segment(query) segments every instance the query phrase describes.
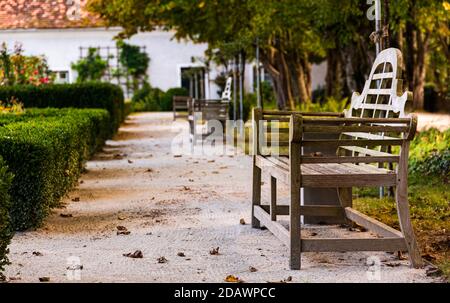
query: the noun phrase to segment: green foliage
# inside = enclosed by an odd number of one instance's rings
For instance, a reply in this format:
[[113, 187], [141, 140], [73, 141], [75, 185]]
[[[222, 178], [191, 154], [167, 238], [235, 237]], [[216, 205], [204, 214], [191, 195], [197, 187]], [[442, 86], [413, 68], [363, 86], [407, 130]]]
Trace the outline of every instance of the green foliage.
[[[425, 177], [421, 175], [411, 175], [409, 179], [409, 193], [408, 197], [410, 208], [412, 222], [420, 245], [422, 249], [422, 253], [432, 260], [441, 268], [446, 276], [450, 279], [450, 269], [448, 265], [448, 261], [450, 257], [450, 252], [448, 249], [448, 230], [450, 230], [450, 207], [448, 202], [450, 198], [449, 184], [444, 182], [440, 178], [431, 176]], [[396, 211], [394, 198], [390, 196], [379, 200], [377, 189], [372, 189], [372, 191], [356, 192], [358, 198], [354, 201], [355, 208], [372, 217], [375, 218], [388, 225], [398, 229], [400, 228]]]
[[131, 45], [126, 43], [122, 41], [118, 41], [117, 45], [120, 50], [119, 60], [123, 67], [125, 67], [127, 72], [136, 78], [141, 78], [145, 76], [149, 65], [150, 60], [147, 54], [141, 51], [139, 46]]
[[171, 88], [165, 92], [162, 96], [160, 100], [160, 104], [162, 112], [163, 111], [169, 111], [173, 110], [173, 97], [176, 96], [189, 96], [189, 91], [184, 88]]
[[39, 86], [38, 87], [29, 85], [23, 86], [0, 87], [0, 100], [5, 101], [10, 101], [13, 97], [16, 101], [20, 102], [27, 108], [35, 107], [40, 108], [45, 108], [49, 107], [56, 108], [64, 108], [68, 107], [79, 108], [99, 108], [108, 110], [112, 118], [111, 130], [117, 130], [120, 124], [124, 119], [124, 97], [121, 88], [115, 85], [104, 83], [83, 83], [81, 84], [62, 84]]
[[348, 99], [346, 98], [339, 100], [335, 98], [331, 97], [329, 97], [326, 101], [322, 103], [320, 102], [314, 103], [310, 102], [306, 103], [301, 103], [299, 107], [300, 112], [301, 111], [308, 112], [342, 112], [347, 108], [348, 104]]
[[8, 250], [7, 246], [9, 244], [13, 234], [10, 217], [9, 213], [11, 208], [11, 204], [9, 192], [10, 187], [13, 179], [13, 175], [8, 171], [8, 168], [1, 156], [0, 159], [0, 281], [4, 280], [5, 278], [2, 272], [4, 270], [4, 266], [8, 265], [9, 263], [7, 256]]
[[410, 163], [409, 168], [411, 173], [415, 174], [436, 175], [440, 176], [446, 179], [450, 178], [450, 129], [444, 132], [440, 132], [436, 129], [432, 129], [427, 131], [419, 133], [411, 144], [410, 153]]
[[137, 112], [144, 111], [171, 111], [173, 103], [173, 96], [188, 96], [189, 94], [187, 90], [183, 88], [172, 88], [165, 92], [157, 88], [152, 87], [147, 82], [141, 89], [136, 92], [132, 99], [132, 103], [133, 111]]
[[53, 83], [53, 76], [50, 72], [47, 63], [46, 58], [42, 56], [27, 56], [23, 55], [23, 50], [21, 44], [17, 43], [15, 46], [13, 54], [9, 52], [6, 43], [3, 43], [0, 49], [0, 85], [21, 85], [25, 84], [38, 85]]
[[84, 163], [104, 142], [111, 135], [110, 116], [106, 110], [98, 109], [32, 109], [21, 115], [4, 115], [0, 130], [0, 154], [8, 165], [10, 170], [15, 176], [10, 189], [12, 201], [12, 207], [10, 212], [13, 229], [22, 230], [39, 226], [51, 208], [57, 206], [60, 200], [73, 186], [81, 173]]
[[108, 67], [108, 63], [102, 59], [96, 48], [89, 48], [87, 56], [84, 58], [79, 59], [79, 61], [72, 63], [71, 67], [78, 72], [77, 82], [81, 83], [89, 81], [100, 81], [106, 72]]

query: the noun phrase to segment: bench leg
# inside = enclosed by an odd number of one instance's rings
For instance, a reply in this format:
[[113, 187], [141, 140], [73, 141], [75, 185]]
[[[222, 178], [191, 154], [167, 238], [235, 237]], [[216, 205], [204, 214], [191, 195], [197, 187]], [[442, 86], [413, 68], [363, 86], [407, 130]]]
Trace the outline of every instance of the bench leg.
[[270, 211], [271, 219], [272, 221], [276, 221], [277, 217], [277, 180], [275, 177], [271, 176], [271, 202]]
[[301, 233], [300, 210], [300, 188], [296, 186], [296, 187], [291, 188], [290, 214], [290, 270], [299, 270], [301, 267]]
[[423, 262], [421, 256], [419, 247], [415, 237], [410, 217], [410, 213], [408, 201], [407, 196], [407, 191], [406, 180], [402, 180], [398, 185], [396, 189], [396, 199], [397, 209], [401, 230], [405, 239], [409, 255], [410, 262], [412, 267], [417, 268], [423, 267]]
[[412, 267], [417, 268], [423, 267], [423, 263], [418, 245], [414, 233], [410, 217], [410, 213], [408, 199], [408, 164], [409, 142], [405, 142], [401, 147], [400, 158], [397, 168], [397, 175], [398, 181], [396, 189], [396, 203], [400, 226], [404, 237], [405, 238], [410, 260]]
[[350, 224], [351, 222], [352, 221], [348, 219], [345, 214], [345, 209], [346, 207], [350, 207], [350, 209], [353, 205], [352, 196], [352, 189], [351, 187], [349, 188], [338, 188], [338, 195], [341, 208], [342, 206], [343, 212], [343, 222], [347, 224]]
[[260, 206], [261, 204], [261, 180], [262, 182], [261, 170], [262, 169], [257, 166], [256, 165], [256, 158], [254, 155], [253, 160], [253, 173], [252, 194], [252, 219], [251, 223], [253, 228], [261, 228], [260, 223], [258, 219], [254, 216], [254, 207], [256, 206]]

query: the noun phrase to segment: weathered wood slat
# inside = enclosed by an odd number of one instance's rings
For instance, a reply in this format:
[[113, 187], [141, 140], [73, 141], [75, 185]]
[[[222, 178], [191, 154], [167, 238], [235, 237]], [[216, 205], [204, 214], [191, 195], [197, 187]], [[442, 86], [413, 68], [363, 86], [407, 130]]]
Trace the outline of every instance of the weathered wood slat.
[[369, 89], [367, 92], [368, 95], [391, 95], [392, 93], [392, 89], [383, 89], [379, 88], [381, 89]]
[[374, 80], [388, 79], [392, 79], [394, 75], [392, 72], [388, 72], [390, 73], [384, 73], [374, 74], [372, 78]]
[[401, 138], [389, 137], [391, 136], [373, 134], [362, 132], [346, 132], [342, 134], [350, 137], [366, 139], [371, 140], [398, 140]]
[[378, 151], [360, 147], [352, 146], [344, 146], [340, 148], [343, 149], [360, 154], [361, 156], [361, 154], [369, 156], [380, 157], [389, 157], [393, 156], [392, 154], [384, 152]]
[[382, 123], [387, 125], [392, 124], [396, 125], [403, 124], [408, 125], [412, 122], [410, 118], [323, 118], [317, 117], [319, 118], [303, 118], [304, 126], [308, 124], [337, 124], [335, 123], [342, 124], [357, 124], [362, 123], [360, 124]]
[[320, 239], [302, 239], [302, 251], [307, 252], [327, 252], [340, 251], [344, 252], [349, 251], [382, 251], [393, 252], [406, 250], [406, 246], [404, 238], [394, 237], [396, 238], [379, 238], [357, 239], [328, 239], [324, 238]]
[[336, 134], [356, 132], [369, 132], [373, 133], [386, 132], [391, 132], [396, 133], [405, 132], [409, 130], [409, 126], [394, 126], [386, 125], [375, 126], [365, 125], [357, 126], [359, 125], [351, 126], [344, 126], [346, 125], [338, 126], [333, 126], [325, 125], [321, 126], [317, 125], [306, 125], [303, 129], [304, 132], [309, 133], [332, 133]]
[[263, 112], [263, 116], [269, 115], [274, 116], [289, 116], [293, 114], [297, 114], [307, 116], [314, 116], [321, 117], [319, 116], [339, 117], [344, 117], [343, 113], [327, 112], [309, 112], [289, 111], [282, 111], [264, 110]]
[[364, 227], [373, 232], [381, 236], [386, 237], [396, 237], [403, 238], [403, 234], [395, 229], [374, 219], [355, 210], [349, 207], [348, 206], [345, 210], [346, 217], [357, 224]]
[[258, 206], [254, 206], [254, 215], [259, 221], [262, 226], [264, 226], [268, 229], [284, 244], [289, 247], [290, 247], [290, 242], [289, 231], [285, 228], [279, 223], [271, 220], [270, 214], [265, 211], [262, 207]]
[[364, 139], [360, 140], [317, 140], [311, 139], [313, 140], [303, 140], [302, 142], [304, 147], [315, 147], [319, 146], [324, 147], [334, 147], [334, 148], [346, 146], [368, 147], [387, 146], [400, 146], [405, 140], [397, 139], [375, 140]]
[[376, 157], [371, 156], [369, 157], [360, 156], [350, 157], [322, 157], [306, 156], [302, 156], [302, 163], [306, 164], [321, 163], [396, 163], [400, 160], [398, 156]]

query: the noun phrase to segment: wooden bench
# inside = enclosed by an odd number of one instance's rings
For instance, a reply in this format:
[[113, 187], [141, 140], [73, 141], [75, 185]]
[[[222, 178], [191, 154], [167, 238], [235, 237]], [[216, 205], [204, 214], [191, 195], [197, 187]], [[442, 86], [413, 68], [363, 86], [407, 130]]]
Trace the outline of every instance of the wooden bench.
[[[409, 145], [415, 134], [417, 125], [416, 115], [405, 116], [404, 111], [405, 104], [411, 94], [407, 92], [398, 97], [398, 92], [402, 92], [402, 82], [399, 78], [401, 73], [402, 59], [400, 51], [392, 48], [380, 53], [375, 62], [362, 94], [353, 94], [351, 108], [343, 114], [264, 111], [255, 108], [253, 112], [253, 138], [254, 150], [253, 165], [252, 226], [256, 228], [265, 226], [290, 248], [290, 269], [301, 269], [301, 252], [350, 251], [408, 251], [411, 265], [417, 268], [422, 266], [422, 261], [411, 223], [407, 195], [408, 159]], [[394, 229], [359, 212], [352, 208], [352, 187], [378, 187], [381, 186], [396, 186], [395, 197], [401, 232]], [[349, 223], [354, 222], [377, 234], [379, 238], [361, 238], [363, 239], [305, 237], [301, 232], [301, 216], [344, 216]], [[341, 205], [301, 205], [300, 188], [336, 188]], [[263, 171], [269, 174], [271, 179], [271, 198], [270, 205], [261, 205], [261, 180]], [[278, 181], [287, 184], [290, 189], [290, 205], [278, 205], [276, 190]], [[336, 156], [324, 156], [320, 153], [302, 153], [303, 148], [318, 150], [324, 146], [337, 148]], [[338, 134], [337, 139], [304, 139], [311, 138], [310, 134]], [[289, 216], [289, 230], [277, 221], [277, 216]]]
[[174, 121], [178, 118], [187, 118], [189, 114], [188, 115], [189, 107], [189, 103], [191, 98], [187, 96], [174, 96], [173, 99], [173, 116]]
[[[226, 131], [226, 122], [229, 118], [229, 108], [231, 96], [231, 88], [232, 78], [228, 78], [226, 84], [221, 100], [192, 99], [188, 103], [188, 110], [189, 114], [188, 116], [190, 131], [190, 138], [194, 146], [198, 139], [202, 140], [216, 132], [217, 135], [217, 128], [221, 128], [220, 135], [225, 135]], [[198, 129], [200, 125], [207, 126], [200, 133]], [[202, 125], [205, 123], [206, 121], [206, 125]]]

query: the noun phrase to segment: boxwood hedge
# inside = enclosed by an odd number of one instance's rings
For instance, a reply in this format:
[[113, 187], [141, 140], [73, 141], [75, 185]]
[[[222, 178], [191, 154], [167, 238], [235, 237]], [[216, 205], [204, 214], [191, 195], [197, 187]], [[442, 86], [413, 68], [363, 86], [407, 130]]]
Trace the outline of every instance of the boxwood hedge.
[[111, 135], [110, 116], [106, 110], [96, 109], [32, 109], [21, 115], [6, 115], [0, 119], [0, 154], [4, 159], [15, 177], [9, 190], [12, 202], [10, 214], [13, 228], [17, 230], [22, 230], [39, 226], [51, 207], [57, 206], [62, 196], [70, 190], [79, 177], [84, 163], [104, 142]]
[[10, 218], [9, 213], [11, 206], [9, 191], [13, 176], [9, 171], [3, 159], [0, 156], [0, 281], [4, 280], [5, 277], [3, 276], [2, 271], [4, 270], [4, 266], [8, 264], [8, 260], [7, 256], [8, 251], [7, 247], [12, 237], [12, 230]]
[[7, 86], [0, 86], [0, 101], [8, 102], [13, 98], [24, 104], [25, 108], [65, 108], [69, 107], [74, 108], [99, 108], [108, 110], [112, 118], [112, 129], [117, 130], [120, 124], [125, 119], [124, 108], [124, 98], [122, 90], [119, 86], [107, 83], [91, 82], [93, 83], [67, 84], [44, 85], [38, 86], [27, 85]]

